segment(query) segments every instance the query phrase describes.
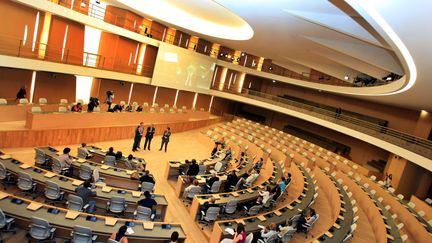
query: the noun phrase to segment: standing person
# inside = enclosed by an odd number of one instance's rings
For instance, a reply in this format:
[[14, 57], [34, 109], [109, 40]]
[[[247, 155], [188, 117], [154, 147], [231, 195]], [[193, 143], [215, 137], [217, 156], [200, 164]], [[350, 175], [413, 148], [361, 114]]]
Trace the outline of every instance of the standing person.
[[139, 127], [138, 125], [135, 131], [134, 142], [132, 150], [134, 152], [136, 152], [139, 146], [143, 133], [144, 125], [143, 127], [143, 122], [140, 122]]
[[171, 135], [170, 128], [171, 127], [167, 127], [167, 128], [164, 132], [162, 138], [161, 146], [159, 150], [160, 152], [165, 144], [165, 152], [167, 152], [167, 146]]
[[26, 86], [25, 85], [21, 87], [16, 95], [16, 100], [27, 98]]
[[[150, 150], [151, 141], [153, 138], [155, 131], [155, 129], [154, 124], [151, 124], [151, 126], [147, 127], [147, 130], [145, 136], [145, 142], [143, 150], [147, 149]], [[148, 148], [147, 146], [148, 143]]]
[[110, 91], [110, 90], [106, 92], [107, 97], [105, 102], [108, 104], [108, 111], [112, 110], [111, 109], [111, 105], [113, 101], [114, 97], [114, 91]]

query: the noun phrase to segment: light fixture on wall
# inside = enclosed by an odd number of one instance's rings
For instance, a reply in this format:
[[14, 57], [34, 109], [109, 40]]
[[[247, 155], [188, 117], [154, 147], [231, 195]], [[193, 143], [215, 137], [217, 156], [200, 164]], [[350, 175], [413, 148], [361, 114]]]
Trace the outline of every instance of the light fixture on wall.
[[271, 66], [269, 66], [269, 70], [272, 71], [273, 69], [273, 67]]
[[344, 78], [344, 80], [349, 80], [349, 76], [347, 75], [345, 75]]
[[272, 80], [272, 83], [276, 83], [276, 80]]
[[241, 56], [245, 56], [245, 53], [243, 52], [242, 51]]

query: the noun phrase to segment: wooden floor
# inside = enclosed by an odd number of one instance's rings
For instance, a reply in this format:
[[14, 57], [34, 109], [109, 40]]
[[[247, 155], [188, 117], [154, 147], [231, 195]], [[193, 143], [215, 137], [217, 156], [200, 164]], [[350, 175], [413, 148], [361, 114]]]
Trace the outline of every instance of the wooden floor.
[[[186, 243], [201, 243], [208, 242], [206, 235], [210, 234], [211, 229], [206, 229], [204, 233], [189, 214], [187, 209], [181, 201], [176, 197], [174, 189], [164, 177], [166, 166], [169, 160], [195, 159], [207, 158], [212, 148], [212, 141], [200, 132], [208, 129], [203, 127], [202, 129], [179, 133], [174, 133], [171, 137], [167, 152], [158, 151], [160, 146], [161, 136], [156, 136], [153, 140], [151, 151], [140, 151], [132, 154], [136, 156], [144, 158], [147, 162], [147, 167], [156, 179], [156, 193], [165, 195], [169, 203], [166, 218], [166, 222], [172, 222], [181, 223], [187, 235]], [[295, 235], [291, 242], [306, 242], [310, 241], [312, 235], [322, 233], [328, 226], [332, 222], [327, 222], [331, 219], [329, 201], [324, 193], [319, 193], [314, 206], [320, 218], [312, 230], [307, 238], [302, 234]], [[120, 140], [95, 143], [95, 145], [103, 148], [107, 148], [113, 146], [115, 150], [121, 150], [125, 156], [131, 153], [132, 142], [132, 138], [127, 140]], [[27, 163], [34, 163], [34, 148], [17, 148], [15, 149], [2, 149], [7, 153], [20, 160]], [[16, 235], [8, 234], [3, 235], [5, 242], [25, 242], [25, 230], [20, 230]], [[370, 234], [354, 234], [354, 239], [350, 242], [373, 242], [373, 236]], [[364, 232], [371, 232], [371, 227], [363, 224], [368, 222], [359, 220], [359, 228]], [[68, 145], [72, 150], [72, 154], [75, 155], [78, 144]], [[359, 217], [365, 217], [361, 211]], [[64, 146], [55, 148], [62, 150]], [[262, 172], [267, 174], [267, 168]]]

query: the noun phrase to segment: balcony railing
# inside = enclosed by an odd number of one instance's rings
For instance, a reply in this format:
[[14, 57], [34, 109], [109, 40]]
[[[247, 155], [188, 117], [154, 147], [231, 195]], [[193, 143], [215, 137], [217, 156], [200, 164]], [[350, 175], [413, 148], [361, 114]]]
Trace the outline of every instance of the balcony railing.
[[222, 91], [261, 101], [313, 116], [342, 126], [354, 129], [357, 131], [367, 134], [382, 140], [393, 144], [423, 156], [429, 159], [432, 159], [432, 141], [407, 134], [403, 132], [383, 126], [342, 114], [337, 114], [328, 110], [298, 102], [261, 92], [248, 89], [242, 89], [241, 92], [237, 92], [234, 88], [225, 86]]
[[107, 57], [92, 53], [52, 45], [48, 45], [44, 43], [27, 41], [12, 38], [3, 34], [0, 34], [0, 54], [34, 59], [81, 66], [89, 67], [106, 70], [149, 77], [152, 77], [153, 69], [155, 67], [145, 65], [141, 65], [130, 63], [111, 57]]

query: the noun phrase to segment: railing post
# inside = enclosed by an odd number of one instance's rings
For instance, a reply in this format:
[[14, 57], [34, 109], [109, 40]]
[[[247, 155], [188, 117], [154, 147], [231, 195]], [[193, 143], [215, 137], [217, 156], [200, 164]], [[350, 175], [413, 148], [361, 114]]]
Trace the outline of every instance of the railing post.
[[20, 57], [21, 46], [22, 44], [22, 40], [20, 40], [19, 44], [18, 55], [16, 56]]

